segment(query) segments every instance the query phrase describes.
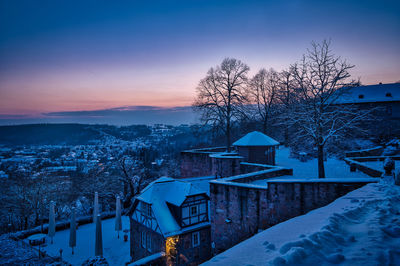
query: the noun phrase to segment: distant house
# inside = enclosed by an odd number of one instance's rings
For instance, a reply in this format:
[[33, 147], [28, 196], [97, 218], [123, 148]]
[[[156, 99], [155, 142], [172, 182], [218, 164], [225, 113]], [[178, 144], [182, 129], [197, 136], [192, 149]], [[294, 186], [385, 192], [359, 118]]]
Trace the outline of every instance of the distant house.
[[376, 120], [371, 123], [366, 123], [365, 128], [369, 131], [371, 135], [378, 136], [394, 136], [400, 134], [400, 83], [393, 83], [389, 84], [381, 84], [360, 86], [349, 88], [345, 88], [341, 95], [335, 100], [335, 104], [340, 105], [355, 105], [362, 109], [369, 109], [376, 108], [374, 113]]
[[[346, 92], [341, 95], [341, 97], [336, 100], [336, 103], [341, 104], [356, 104], [360, 105], [373, 103], [376, 104], [400, 103], [400, 83], [391, 83], [389, 84], [380, 84], [372, 85], [358, 86], [350, 88], [346, 88]], [[400, 115], [400, 111], [399, 109], [397, 114]]]
[[130, 218], [131, 238], [131, 256], [134, 261], [159, 253], [165, 252], [167, 262], [178, 265], [187, 264], [198, 264], [210, 258], [211, 254], [211, 241], [209, 215], [208, 207], [209, 203], [209, 198], [204, 190], [202, 191], [190, 183], [165, 177], [162, 177], [151, 183], [135, 198], [134, 205]]

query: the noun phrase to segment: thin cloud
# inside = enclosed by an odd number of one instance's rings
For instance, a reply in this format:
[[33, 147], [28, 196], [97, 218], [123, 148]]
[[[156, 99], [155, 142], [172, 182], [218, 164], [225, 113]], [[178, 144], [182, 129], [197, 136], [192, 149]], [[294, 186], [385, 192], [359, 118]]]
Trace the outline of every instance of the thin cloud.
[[50, 112], [46, 113], [42, 113], [42, 115], [52, 117], [54, 116], [59, 117], [105, 117], [119, 115], [126, 115], [135, 114], [143, 112], [151, 112], [155, 113], [164, 112], [190, 112], [192, 107], [175, 107], [169, 108], [154, 106], [125, 106], [119, 107], [106, 109], [92, 110], [70, 111]]
[[39, 123], [72, 123], [95, 124], [125, 125], [140, 124], [166, 124], [175, 125], [196, 123], [198, 120], [196, 115], [190, 106], [169, 108], [154, 106], [124, 106], [114, 108], [95, 110], [67, 111], [51, 112], [43, 113], [36, 117], [19, 115], [0, 115], [0, 124], [5, 125], [16, 124]]

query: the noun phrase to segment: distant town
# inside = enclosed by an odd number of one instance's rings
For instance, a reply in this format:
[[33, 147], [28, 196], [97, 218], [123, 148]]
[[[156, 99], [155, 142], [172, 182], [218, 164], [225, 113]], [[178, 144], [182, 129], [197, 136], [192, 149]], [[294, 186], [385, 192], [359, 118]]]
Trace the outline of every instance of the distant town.
[[[173, 147], [186, 147], [199, 144], [205, 135], [195, 138], [192, 132], [199, 132], [199, 127], [186, 125], [178, 126], [171, 126], [163, 125], [122, 127], [81, 125], [72, 124], [34, 125], [2, 127], [0, 131], [1, 141], [11, 143], [0, 145], [0, 181], [4, 190], [2, 194], [3, 200], [1, 227], [3, 232], [9, 231], [24, 230], [39, 222], [43, 222], [43, 212], [38, 210], [44, 207], [48, 194], [61, 193], [66, 202], [68, 197], [71, 193], [78, 193], [74, 187], [79, 182], [92, 178], [91, 181], [100, 177], [119, 182], [122, 169], [122, 159], [131, 172], [138, 167], [137, 163], [139, 159], [145, 168], [153, 174], [174, 176], [177, 169], [173, 167], [178, 154]], [[33, 188], [41, 186], [37, 192], [41, 195], [27, 195], [15, 198], [17, 192], [23, 193], [24, 189]], [[15, 129], [25, 131], [27, 135], [39, 135], [39, 139], [29, 139], [24, 135], [13, 134], [10, 139], [9, 131]], [[65, 139], [65, 144], [52, 145], [54, 140], [59, 141], [62, 134]], [[63, 216], [62, 210], [63, 206], [59, 206], [60, 210], [59, 216]], [[36, 212], [35, 219], [30, 215]], [[23, 181], [16, 182], [20, 177]], [[40, 135], [47, 135], [41, 139]], [[92, 183], [93, 189], [97, 185]], [[115, 188], [115, 194], [119, 190]], [[12, 208], [12, 214], [8, 210]]]

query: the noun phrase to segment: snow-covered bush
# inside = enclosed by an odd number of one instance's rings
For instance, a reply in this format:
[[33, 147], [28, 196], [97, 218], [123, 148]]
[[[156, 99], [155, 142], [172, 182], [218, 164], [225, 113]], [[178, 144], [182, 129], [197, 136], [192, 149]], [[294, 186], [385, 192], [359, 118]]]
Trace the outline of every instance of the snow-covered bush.
[[76, 208], [77, 215], [85, 215], [90, 214], [91, 204], [87, 198], [83, 196], [81, 196], [76, 200], [75, 204], [75, 208]]
[[385, 171], [386, 176], [387, 175], [391, 175], [393, 170], [394, 170], [395, 166], [394, 160], [389, 157], [387, 157], [384, 162], [383, 167]]

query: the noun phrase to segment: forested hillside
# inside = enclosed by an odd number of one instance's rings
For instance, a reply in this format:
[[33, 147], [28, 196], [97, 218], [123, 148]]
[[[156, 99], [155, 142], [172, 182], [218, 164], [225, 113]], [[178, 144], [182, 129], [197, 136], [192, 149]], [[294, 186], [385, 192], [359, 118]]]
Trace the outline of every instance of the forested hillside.
[[150, 135], [151, 131], [147, 126], [141, 125], [136, 125], [125, 127], [120, 127], [105, 125], [66, 124], [30, 124], [28, 125], [2, 126], [0, 128], [0, 144], [11, 145], [70, 145], [87, 144], [94, 141], [99, 140], [105, 135], [109, 135], [124, 140], [133, 140], [138, 137]]

